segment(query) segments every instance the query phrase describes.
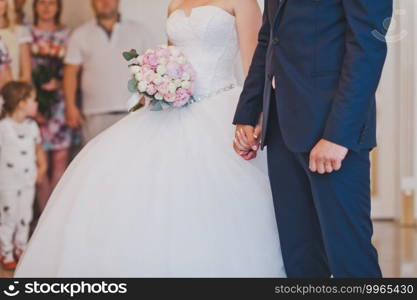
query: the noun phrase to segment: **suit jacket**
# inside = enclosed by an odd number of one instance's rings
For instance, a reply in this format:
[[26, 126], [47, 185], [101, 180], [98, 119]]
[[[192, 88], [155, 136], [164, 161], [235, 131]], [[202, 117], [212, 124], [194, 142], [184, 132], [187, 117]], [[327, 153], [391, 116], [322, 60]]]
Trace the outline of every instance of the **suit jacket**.
[[[319, 140], [323, 138], [356, 151], [376, 147], [376, 111], [375, 94], [380, 78], [387, 52], [385, 36], [392, 12], [393, 0], [265, 0], [265, 9], [257, 47], [253, 59], [239, 102], [233, 124], [257, 125], [260, 113], [264, 112], [262, 147], [264, 147], [267, 130], [275, 130], [271, 125], [268, 129], [269, 108], [273, 105], [277, 106], [280, 127], [284, 141], [289, 149], [294, 152], [309, 152]], [[275, 99], [271, 99], [271, 80], [274, 75], [276, 79]]]

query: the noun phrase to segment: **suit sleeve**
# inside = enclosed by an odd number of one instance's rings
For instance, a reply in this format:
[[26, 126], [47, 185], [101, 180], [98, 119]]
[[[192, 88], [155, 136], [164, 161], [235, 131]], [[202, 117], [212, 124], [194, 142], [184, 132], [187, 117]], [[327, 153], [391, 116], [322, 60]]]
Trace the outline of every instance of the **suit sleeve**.
[[258, 123], [259, 117], [262, 111], [262, 107], [264, 87], [265, 76], [266, 54], [269, 42], [270, 34], [270, 24], [268, 18], [268, 12], [267, 1], [265, 1], [265, 6], [263, 16], [263, 23], [258, 36], [258, 42], [247, 77], [244, 84], [243, 90], [241, 94], [233, 122], [233, 124], [251, 125], [254, 126]]
[[346, 44], [346, 50], [338, 89], [326, 124], [323, 138], [352, 150], [357, 149], [360, 136], [365, 127], [371, 107], [372, 101], [379, 83], [387, 52], [387, 47], [385, 36], [392, 12], [392, 0], [380, 0], [376, 1], [362, 0], [342, 0], [347, 23]]

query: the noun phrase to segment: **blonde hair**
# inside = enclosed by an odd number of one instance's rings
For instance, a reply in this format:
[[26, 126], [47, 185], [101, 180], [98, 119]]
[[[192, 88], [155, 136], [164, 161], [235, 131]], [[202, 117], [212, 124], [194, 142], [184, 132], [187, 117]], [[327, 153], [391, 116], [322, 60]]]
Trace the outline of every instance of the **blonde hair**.
[[7, 8], [4, 17], [6, 21], [7, 27], [8, 28], [10, 28], [13, 32], [15, 29], [16, 24], [17, 26], [17, 16], [15, 8], [14, 0], [6, 0], [7, 6]]

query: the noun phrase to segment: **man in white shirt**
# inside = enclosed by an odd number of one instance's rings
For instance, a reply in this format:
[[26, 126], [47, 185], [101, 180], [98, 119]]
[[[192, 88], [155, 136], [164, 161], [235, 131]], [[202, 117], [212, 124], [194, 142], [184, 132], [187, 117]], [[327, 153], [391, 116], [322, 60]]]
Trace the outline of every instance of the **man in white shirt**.
[[[72, 128], [82, 127], [84, 142], [87, 142], [125, 116], [126, 112], [126, 101], [131, 96], [127, 89], [127, 81], [130, 75], [128, 67], [122, 56], [122, 52], [133, 48], [140, 52], [144, 52], [148, 46], [147, 42], [149, 34], [142, 25], [132, 21], [122, 19], [119, 12], [119, 0], [91, 0], [96, 18], [88, 22], [76, 29], [70, 38], [67, 55], [65, 59], [64, 84], [67, 123]], [[81, 81], [82, 103], [82, 113], [76, 105], [76, 93], [78, 86], [78, 74], [82, 71]]]

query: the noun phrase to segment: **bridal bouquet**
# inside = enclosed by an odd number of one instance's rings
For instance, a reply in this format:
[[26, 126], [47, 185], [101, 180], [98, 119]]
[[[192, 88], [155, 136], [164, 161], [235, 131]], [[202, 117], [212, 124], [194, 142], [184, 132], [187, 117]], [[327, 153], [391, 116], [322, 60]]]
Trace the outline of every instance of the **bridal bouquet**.
[[187, 105], [193, 101], [192, 93], [195, 76], [195, 72], [192, 66], [187, 60], [184, 54], [177, 48], [173, 46], [161, 46], [154, 49], [147, 50], [143, 55], [139, 55], [135, 50], [123, 53], [123, 57], [130, 63], [129, 66], [133, 77], [128, 81], [128, 87], [129, 91], [135, 94], [129, 101], [129, 111], [131, 112], [141, 108], [142, 104], [138, 104], [138, 94], [150, 100], [151, 110], [158, 111], [172, 107], [179, 108]]
[[49, 119], [52, 115], [52, 109], [55, 104], [59, 102], [59, 91], [55, 90], [46, 90], [42, 87], [53, 79], [62, 80], [63, 59], [66, 53], [66, 48], [62, 41], [47, 42], [42, 40], [35, 40], [32, 42], [31, 49], [31, 54], [34, 61], [34, 66], [32, 72], [32, 79], [37, 91], [37, 97], [36, 99], [39, 104], [39, 109], [41, 113]]

